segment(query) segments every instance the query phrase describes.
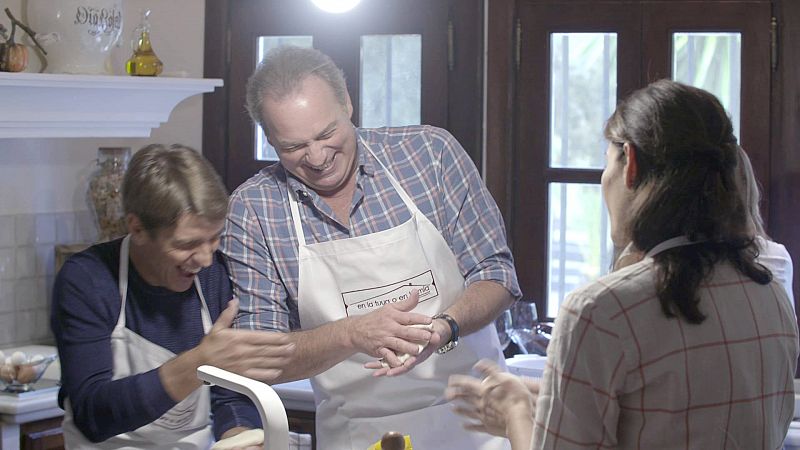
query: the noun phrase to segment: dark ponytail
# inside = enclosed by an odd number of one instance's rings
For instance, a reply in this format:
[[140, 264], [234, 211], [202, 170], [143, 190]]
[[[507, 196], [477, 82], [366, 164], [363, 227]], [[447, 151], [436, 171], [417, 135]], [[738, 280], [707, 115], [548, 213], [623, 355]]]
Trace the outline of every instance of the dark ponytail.
[[735, 181], [738, 148], [730, 120], [716, 97], [706, 91], [668, 80], [660, 80], [634, 93], [619, 105], [607, 122], [605, 134], [610, 141], [627, 142], [635, 148], [638, 169], [628, 234], [638, 249], [646, 252], [665, 240], [684, 235], [698, 243], [666, 250], [653, 256], [656, 266], [656, 291], [665, 315], [669, 317], [681, 316], [691, 323], [700, 323], [706, 318], [699, 306], [698, 290], [702, 281], [708, 277], [717, 263], [728, 260], [740, 273], [763, 285], [771, 280], [770, 271], [755, 262], [757, 248], [748, 230], [745, 206], [738, 191], [740, 187]]

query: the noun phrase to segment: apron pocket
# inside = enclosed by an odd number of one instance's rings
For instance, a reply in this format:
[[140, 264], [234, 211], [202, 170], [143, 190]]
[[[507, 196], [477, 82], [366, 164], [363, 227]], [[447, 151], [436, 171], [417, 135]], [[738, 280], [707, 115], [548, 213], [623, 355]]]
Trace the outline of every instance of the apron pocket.
[[451, 449], [510, 450], [510, 445], [507, 439], [501, 438], [478, 432], [471, 432], [463, 428], [465, 420], [453, 413], [453, 403], [446, 403], [419, 410], [375, 418], [350, 418], [348, 424], [352, 449], [365, 449], [379, 441], [384, 434], [390, 431], [396, 431], [410, 436], [412, 445], [416, 449]]

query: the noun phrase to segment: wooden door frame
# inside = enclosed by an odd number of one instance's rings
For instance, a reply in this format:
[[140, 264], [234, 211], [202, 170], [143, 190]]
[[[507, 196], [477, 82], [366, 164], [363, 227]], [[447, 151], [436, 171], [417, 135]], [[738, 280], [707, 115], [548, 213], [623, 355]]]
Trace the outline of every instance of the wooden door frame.
[[215, 168], [225, 182], [225, 174], [227, 174], [228, 124], [229, 69], [227, 48], [228, 44], [228, 34], [227, 30], [229, 6], [230, 0], [211, 0], [205, 2], [204, 66], [204, 78], [219, 78], [224, 81], [224, 85], [213, 92], [203, 95], [202, 146], [202, 152]]
[[515, 18], [516, 0], [490, 0], [487, 9], [487, 28], [488, 52], [486, 62], [486, 114], [484, 164], [484, 176], [488, 189], [493, 196], [505, 220], [509, 243], [513, 247], [513, 242], [510, 233], [511, 225], [514, 219], [512, 210], [513, 162], [513, 106], [516, 93], [515, 41], [516, 17]]
[[[795, 0], [774, 0], [773, 5], [773, 15], [777, 20], [777, 48], [774, 56], [777, 56], [772, 75], [771, 104], [771, 139], [769, 163], [770, 169], [769, 180], [763, 183], [769, 185], [769, 197], [766, 205], [770, 217], [768, 232], [773, 239], [785, 246], [796, 263], [800, 262], [800, 234], [797, 230], [800, 222], [800, 153], [798, 146], [800, 142], [800, 47], [792, 43], [800, 42], [800, 3]], [[794, 269], [793, 291], [795, 300], [800, 298], [800, 271], [796, 265]]]
[[[770, 90], [770, 50], [759, 52], [759, 48], [770, 49], [768, 26], [770, 17], [766, 7], [770, 0], [753, 0], [729, 2], [731, 8], [723, 12], [712, 12], [712, 4], [683, 0], [680, 10], [676, 12], [675, 2], [649, 1], [648, 13], [643, 18], [643, 56], [648, 60], [643, 64], [642, 85], [670, 76], [671, 47], [669, 41], [670, 33], [684, 31], [690, 32], [710, 29], [742, 33], [741, 52], [741, 66], [749, 75], [741, 80], [741, 129], [737, 131], [741, 144], [747, 151], [758, 180], [770, 180], [770, 116], [761, 112], [769, 110], [770, 97], [757, 88], [765, 82]], [[762, 196], [769, 199], [769, 185], [764, 183]], [[762, 217], [768, 222], [768, 210], [762, 210]], [[747, 17], [748, 23], [741, 27], [741, 17]]]
[[[447, 0], [454, 36], [452, 66], [447, 75], [448, 91], [467, 94], [446, 95], [447, 110], [445, 127], [458, 139], [478, 168], [482, 166], [483, 120], [483, 53], [484, 3], [489, 0]], [[225, 84], [212, 93], [204, 95], [203, 112], [203, 153], [211, 162], [227, 185], [229, 137], [229, 114], [230, 80], [228, 50], [230, 37], [228, 30], [230, 5], [237, 0], [216, 0], [205, 2], [205, 38], [204, 77], [209, 78], [222, 78]], [[236, 186], [227, 186], [231, 190]]]
[[[514, 157], [513, 174], [514, 182], [510, 199], [514, 217], [510, 230], [516, 262], [526, 269], [517, 273], [521, 288], [528, 298], [538, 303], [540, 317], [547, 317], [549, 293], [548, 284], [550, 247], [548, 238], [549, 218], [549, 187], [551, 183], [590, 184], [599, 186], [602, 169], [555, 168], [550, 165], [550, 106], [550, 96], [551, 76], [550, 33], [571, 32], [613, 32], [617, 33], [617, 90], [613, 95], [618, 98], [639, 87], [640, 77], [641, 48], [639, 38], [641, 34], [639, 7], [616, 4], [609, 8], [598, 11], [590, 7], [596, 3], [591, 0], [566, 4], [547, 1], [519, 3], [517, 13], [523, 22], [520, 67], [516, 70], [517, 84], [511, 147], [518, 150]], [[600, 155], [604, 147], [600, 146], [596, 152]], [[537, 98], [537, 102], [521, 100]]]

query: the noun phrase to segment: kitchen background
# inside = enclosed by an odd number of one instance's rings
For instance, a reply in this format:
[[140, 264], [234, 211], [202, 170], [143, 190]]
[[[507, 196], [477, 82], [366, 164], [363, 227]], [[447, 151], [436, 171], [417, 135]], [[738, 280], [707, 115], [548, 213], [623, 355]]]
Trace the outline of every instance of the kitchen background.
[[[96, 239], [97, 231], [86, 197], [88, 179], [95, 168], [98, 147], [120, 146], [129, 147], [134, 151], [150, 143], [181, 143], [201, 150], [202, 136], [202, 95], [187, 98], [173, 110], [168, 122], [153, 130], [149, 138], [116, 139], [112, 138], [20, 139], [0, 139], [0, 348], [36, 343], [53, 343], [49, 325], [49, 308], [55, 269], [55, 246], [59, 244], [90, 243]], [[124, 64], [131, 52], [130, 43], [142, 9], [150, 9], [151, 36], [154, 49], [164, 64], [164, 76], [177, 76], [199, 78], [203, 77], [204, 0], [126, 0], [123, 15], [123, 30], [118, 47], [112, 51], [114, 74], [125, 74]], [[7, 7], [18, 17], [25, 19], [26, 0], [0, 0], [0, 11]], [[32, 60], [28, 71], [37, 71], [41, 64]], [[4, 14], [0, 14], [0, 22], [10, 29], [10, 23]], [[1, 100], [0, 107], [14, 108]]]

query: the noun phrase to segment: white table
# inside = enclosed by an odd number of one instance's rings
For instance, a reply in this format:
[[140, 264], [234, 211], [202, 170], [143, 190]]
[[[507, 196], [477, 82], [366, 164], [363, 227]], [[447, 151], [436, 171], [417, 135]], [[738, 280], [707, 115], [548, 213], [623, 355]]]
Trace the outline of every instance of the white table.
[[[52, 389], [39, 393], [34, 393], [21, 396], [0, 395], [0, 450], [18, 450], [20, 441], [20, 428], [21, 424], [50, 418], [63, 416], [64, 412], [57, 404], [58, 389]], [[288, 409], [311, 412], [315, 411], [315, 403], [310, 383], [307, 379], [272, 386]], [[10, 356], [14, 351], [22, 351], [29, 355], [39, 354], [46, 355], [55, 354], [56, 347], [35, 345], [9, 349], [2, 349], [5, 354]], [[42, 378], [58, 380], [60, 376], [60, 366], [59, 361], [55, 361], [46, 371]]]
[[312, 388], [309, 379], [304, 379], [296, 381], [273, 385], [271, 385], [283, 402], [285, 409], [290, 410], [313, 412], [316, 410]]
[[[20, 424], [56, 417], [63, 416], [64, 411], [58, 407], [57, 401], [58, 389], [50, 389], [40, 393], [33, 393], [22, 396], [0, 395], [0, 450], [18, 450], [20, 441]], [[10, 349], [1, 349], [9, 357], [14, 351], [21, 351], [29, 355], [41, 354], [46, 356], [56, 353], [56, 348], [52, 346], [33, 345]], [[53, 380], [58, 380], [60, 376], [60, 365], [58, 359], [48, 367], [42, 378]]]

